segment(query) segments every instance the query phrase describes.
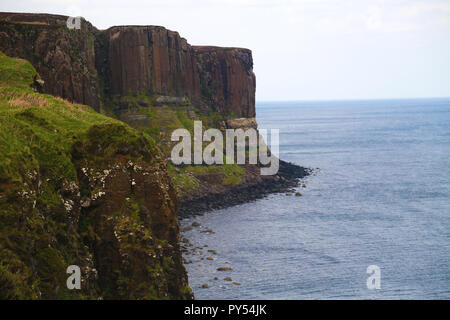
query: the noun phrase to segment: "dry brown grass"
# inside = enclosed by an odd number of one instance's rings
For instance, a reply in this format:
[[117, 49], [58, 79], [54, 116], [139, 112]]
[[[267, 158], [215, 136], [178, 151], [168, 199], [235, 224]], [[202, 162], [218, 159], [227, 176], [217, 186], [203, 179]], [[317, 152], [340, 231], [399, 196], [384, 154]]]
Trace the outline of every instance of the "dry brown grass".
[[72, 102], [67, 99], [61, 98], [63, 97], [56, 96], [53, 98], [65, 104], [66, 105], [71, 105], [74, 103]]
[[80, 109], [82, 106], [63, 98], [56, 96], [55, 95], [54, 99], [57, 100], [62, 103], [71, 111]]
[[41, 107], [47, 104], [47, 99], [37, 94], [29, 93], [22, 93], [20, 94], [14, 94], [9, 98], [8, 102], [9, 106], [14, 107], [21, 108], [34, 107], [36, 106]]

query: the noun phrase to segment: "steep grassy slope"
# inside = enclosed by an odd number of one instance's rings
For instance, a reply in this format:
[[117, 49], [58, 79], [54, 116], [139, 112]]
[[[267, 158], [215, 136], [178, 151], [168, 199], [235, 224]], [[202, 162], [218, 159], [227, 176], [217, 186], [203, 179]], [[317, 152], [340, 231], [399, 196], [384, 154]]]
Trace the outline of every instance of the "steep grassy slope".
[[[26, 60], [9, 58], [0, 52], [0, 298], [20, 299], [53, 298], [141, 298], [158, 299], [171, 298], [180, 299], [192, 297], [180, 255], [175, 193], [170, 184], [165, 164], [155, 143], [146, 133], [138, 132], [119, 121], [97, 113], [89, 107], [70, 103], [62, 99], [34, 92], [30, 85], [38, 74]], [[82, 273], [82, 290], [68, 290], [66, 286], [66, 267], [73, 264], [80, 266]]]

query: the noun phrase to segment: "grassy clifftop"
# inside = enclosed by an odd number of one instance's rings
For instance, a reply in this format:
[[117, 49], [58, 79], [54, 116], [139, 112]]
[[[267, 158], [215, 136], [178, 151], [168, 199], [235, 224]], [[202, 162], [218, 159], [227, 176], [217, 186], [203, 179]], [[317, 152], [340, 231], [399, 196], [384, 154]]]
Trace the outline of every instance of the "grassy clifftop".
[[[35, 92], [31, 85], [38, 76], [31, 64], [24, 60], [11, 58], [0, 52], [0, 298], [147, 298], [154, 299], [175, 298], [179, 299], [192, 297], [180, 256], [175, 194], [170, 184], [165, 164], [152, 138], [145, 133], [139, 132], [119, 121], [100, 114], [89, 107], [70, 103], [63, 99]], [[66, 286], [66, 268], [73, 264], [80, 266], [82, 273], [82, 290], [68, 290]]]

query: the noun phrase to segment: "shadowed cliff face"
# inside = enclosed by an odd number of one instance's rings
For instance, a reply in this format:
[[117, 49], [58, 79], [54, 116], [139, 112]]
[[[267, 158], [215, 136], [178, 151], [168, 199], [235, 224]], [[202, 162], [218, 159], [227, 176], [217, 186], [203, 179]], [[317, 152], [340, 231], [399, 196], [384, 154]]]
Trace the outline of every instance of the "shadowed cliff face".
[[110, 94], [126, 95], [130, 93], [156, 93], [168, 96], [187, 96], [198, 101], [200, 97], [200, 88], [199, 77], [192, 47], [176, 33], [161, 27], [148, 26], [142, 27], [125, 26], [121, 27], [112, 27], [106, 31], [106, 42], [109, 58], [107, 62], [111, 73], [104, 76], [110, 82]]
[[99, 111], [100, 102], [97, 72], [95, 66], [95, 58], [94, 45], [96, 30], [91, 24], [83, 20], [80, 30], [69, 30], [66, 25], [67, 17], [58, 15], [32, 14], [0, 13], [0, 51], [10, 56], [22, 58], [30, 61], [45, 82], [43, 88], [44, 92], [59, 96], [75, 102], [89, 105]]
[[256, 80], [253, 71], [253, 63], [251, 51], [247, 49], [233, 48], [227, 48], [203, 46], [194, 46], [195, 55], [198, 62], [198, 66], [203, 96], [208, 104], [224, 115], [229, 115], [240, 118], [242, 117], [249, 118], [255, 117], [255, 94]]
[[[140, 299], [144, 298], [151, 299], [190, 299], [191, 295], [187, 282], [187, 278], [180, 254], [176, 196], [166, 173], [166, 167], [157, 151], [143, 138], [133, 146], [125, 143], [120, 144], [113, 158], [99, 163], [98, 157], [103, 158], [103, 147], [109, 147], [105, 139], [111, 139], [111, 130], [119, 137], [123, 135], [124, 128], [110, 126], [94, 126], [88, 132], [85, 139], [74, 144], [71, 151], [73, 161], [77, 169], [79, 188], [90, 195], [73, 202], [79, 203], [81, 224], [89, 224], [92, 231], [84, 235], [84, 240], [92, 250], [94, 260], [98, 273], [98, 285], [104, 298]], [[141, 161], [133, 160], [140, 156], [145, 156]]]
[[23, 58], [29, 60], [37, 70], [44, 81], [44, 92], [63, 97], [72, 101], [92, 106], [98, 111], [102, 105], [108, 104], [111, 97], [141, 94], [181, 97], [188, 97], [193, 104], [206, 112], [213, 110], [229, 118], [254, 117], [255, 111], [255, 77], [252, 70], [253, 64], [250, 50], [237, 48], [203, 47], [193, 47], [177, 33], [158, 26], [119, 26], [100, 31], [83, 19], [80, 30], [69, 30], [66, 26], [67, 16], [40, 14], [0, 13], [0, 50], [11, 56]]
[[256, 84], [251, 53], [249, 49], [211, 47], [205, 46], [192, 46], [176, 32], [169, 31], [162, 27], [150, 26], [123, 26], [107, 29], [105, 43], [107, 54], [107, 65], [102, 73], [109, 86], [108, 93], [112, 95], [145, 94], [160, 94], [168, 96], [189, 97], [192, 103], [204, 109], [210, 108], [225, 116], [238, 117], [255, 117], [255, 88]]

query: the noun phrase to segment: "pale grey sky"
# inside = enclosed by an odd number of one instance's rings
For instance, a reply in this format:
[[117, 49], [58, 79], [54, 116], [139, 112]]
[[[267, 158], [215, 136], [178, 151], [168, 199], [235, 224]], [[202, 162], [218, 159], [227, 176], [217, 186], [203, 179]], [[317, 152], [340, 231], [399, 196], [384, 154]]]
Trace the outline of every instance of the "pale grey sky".
[[450, 97], [450, 0], [351, 0], [347, 1], [325, 0], [150, 0], [146, 1], [90, 0], [26, 0], [2, 1], [0, 11], [35, 12], [52, 13], [83, 16], [98, 28], [104, 29], [114, 25], [136, 24], [143, 25], [161, 25], [178, 32], [193, 45], [209, 45], [247, 47], [253, 51], [254, 69], [257, 79], [257, 100], [292, 100], [439, 97]]

